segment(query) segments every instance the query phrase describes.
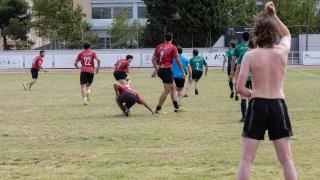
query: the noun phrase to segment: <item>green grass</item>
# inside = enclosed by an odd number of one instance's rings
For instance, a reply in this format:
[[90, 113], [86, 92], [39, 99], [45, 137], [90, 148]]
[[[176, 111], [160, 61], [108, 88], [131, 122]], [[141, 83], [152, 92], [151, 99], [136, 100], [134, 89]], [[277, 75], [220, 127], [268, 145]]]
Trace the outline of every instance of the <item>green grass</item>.
[[[186, 113], [175, 114], [169, 97], [164, 106], [164, 110], [169, 114], [158, 116], [153, 116], [141, 106], [137, 105], [132, 109], [132, 116], [128, 118], [122, 116], [114, 100], [115, 96], [112, 88], [113, 78], [112, 73], [104, 72], [96, 76], [92, 91], [92, 103], [85, 108], [81, 103], [78, 73], [56, 73], [40, 74], [40, 80], [31, 92], [24, 92], [21, 83], [29, 79], [30, 74], [0, 74], [0, 81], [0, 179], [181, 179], [235, 179], [241, 152], [241, 135], [242, 125], [238, 121], [240, 117], [240, 103], [229, 99], [227, 78], [225, 74], [216, 70], [211, 70], [208, 78], [202, 79], [200, 86], [200, 95], [183, 99], [183, 108], [188, 109]], [[286, 78], [285, 89], [287, 97], [287, 102], [295, 135], [292, 141], [292, 150], [295, 163], [300, 179], [318, 179], [320, 175], [320, 147], [319, 143], [320, 133], [320, 90], [320, 72], [315, 70], [289, 70]], [[271, 142], [267, 139], [260, 146], [252, 171], [251, 179], [283, 179], [282, 171], [278, 162]], [[139, 91], [142, 97], [154, 108], [162, 89], [159, 79], [150, 79], [151, 70], [132, 72], [132, 86]]]

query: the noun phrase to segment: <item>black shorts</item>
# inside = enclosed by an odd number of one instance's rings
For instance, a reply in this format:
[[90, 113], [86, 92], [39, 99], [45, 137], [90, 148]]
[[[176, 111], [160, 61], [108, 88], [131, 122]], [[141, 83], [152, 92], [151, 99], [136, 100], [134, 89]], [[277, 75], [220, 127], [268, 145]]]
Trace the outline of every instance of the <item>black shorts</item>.
[[258, 140], [264, 140], [264, 135], [266, 130], [268, 130], [269, 139], [273, 141], [286, 137], [289, 137], [293, 135], [290, 121], [285, 101], [280, 99], [271, 99], [253, 98], [249, 103], [247, 114], [245, 120], [242, 136], [245, 137]]
[[32, 79], [38, 79], [38, 75], [39, 69], [31, 68], [31, 71]]
[[82, 72], [81, 71], [80, 78], [80, 84], [86, 84], [91, 85], [93, 81], [94, 75], [94, 73]]
[[177, 87], [179, 88], [183, 88], [185, 83], [185, 79], [181, 78], [174, 78], [174, 81]]
[[118, 102], [123, 104], [124, 102], [125, 104], [125, 106], [129, 109], [136, 103], [137, 99], [138, 98], [134, 95], [130, 93], [126, 92], [127, 93], [120, 94], [117, 98], [117, 100]]
[[203, 72], [201, 71], [196, 70], [192, 70], [192, 79], [197, 81], [201, 79]]
[[172, 84], [173, 82], [173, 74], [171, 68], [161, 68], [157, 71], [159, 72], [157, 73], [160, 78], [164, 84]]
[[122, 71], [114, 71], [114, 78], [118, 81], [124, 79], [126, 79], [128, 76], [126, 72]]
[[247, 88], [252, 90], [252, 81], [247, 80], [246, 85], [245, 85]]
[[[228, 65], [227, 69], [227, 73], [229, 77], [231, 73], [231, 65]], [[235, 64], [234, 71], [236, 71], [236, 66]]]

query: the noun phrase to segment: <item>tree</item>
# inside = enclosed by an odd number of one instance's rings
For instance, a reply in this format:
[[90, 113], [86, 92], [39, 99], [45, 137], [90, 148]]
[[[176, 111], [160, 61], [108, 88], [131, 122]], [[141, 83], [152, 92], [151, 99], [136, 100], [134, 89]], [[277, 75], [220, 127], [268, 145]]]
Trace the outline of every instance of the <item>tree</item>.
[[138, 40], [139, 34], [143, 31], [140, 31], [142, 28], [139, 22], [134, 20], [131, 23], [128, 17], [128, 13], [125, 11], [121, 11], [114, 17], [113, 21], [109, 30], [111, 36], [112, 42], [112, 47], [115, 48], [122, 48], [127, 47], [131, 48], [139, 46], [138, 45]]
[[174, 33], [176, 41], [175, 43], [184, 46], [200, 46], [202, 47], [208, 44], [208, 38], [211, 34], [213, 40], [217, 40], [223, 31], [223, 27], [227, 26], [229, 21], [228, 10], [231, 0], [179, 0], [175, 1], [171, 0], [145, 0], [148, 11], [147, 37], [149, 45], [153, 46], [163, 41], [165, 32], [170, 32]]
[[[256, 0], [144, 0], [148, 11], [148, 22], [145, 35], [146, 43], [150, 46], [154, 46], [162, 41], [163, 41], [165, 32], [170, 32], [174, 33], [176, 39], [175, 43], [186, 47], [195, 46], [200, 46], [202, 47], [208, 44], [208, 34], [211, 33], [213, 42], [216, 40], [222, 35], [225, 28], [230, 27], [252, 27], [253, 23], [253, 17], [258, 13], [259, 9], [256, 4]], [[296, 35], [301, 32], [301, 26], [305, 27], [308, 26], [309, 32], [315, 32], [318, 21], [319, 13], [316, 11], [315, 6], [317, 0], [274, 0], [276, 6], [278, 10], [279, 17], [289, 26], [299, 25], [298, 29], [292, 27], [290, 30]]]
[[0, 0], [0, 23], [1, 35], [3, 38], [4, 49], [9, 51], [9, 45], [8, 47], [7, 41], [8, 37], [11, 39], [15, 40], [22, 39], [20, 40], [25, 40], [27, 39], [26, 35], [28, 28], [29, 16], [27, 13], [28, 5], [25, 0]]
[[67, 48], [81, 48], [81, 43], [83, 32], [91, 28], [86, 22], [82, 21], [82, 19], [85, 15], [82, 11], [81, 6], [73, 7], [73, 0], [33, 0], [33, 15], [35, 18], [32, 24], [38, 30], [38, 34], [41, 36], [50, 37], [52, 42], [56, 39], [65, 43]]

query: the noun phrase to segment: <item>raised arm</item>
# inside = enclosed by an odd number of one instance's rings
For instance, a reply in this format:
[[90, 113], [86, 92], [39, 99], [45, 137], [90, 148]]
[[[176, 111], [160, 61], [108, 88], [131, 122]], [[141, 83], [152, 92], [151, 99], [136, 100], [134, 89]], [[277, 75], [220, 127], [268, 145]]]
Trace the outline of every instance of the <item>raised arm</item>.
[[268, 2], [265, 7], [265, 11], [266, 10], [268, 14], [272, 16], [275, 22], [276, 23], [280, 33], [281, 37], [281, 41], [279, 45], [283, 46], [284, 47], [289, 51], [291, 47], [291, 34], [289, 30], [286, 25], [282, 22], [278, 16], [277, 17], [276, 9], [273, 2]]
[[247, 88], [245, 86], [249, 72], [250, 72], [250, 61], [247, 55], [249, 54], [247, 53], [246, 53], [243, 58], [241, 65], [240, 70], [237, 81], [236, 86], [236, 91], [242, 95], [243, 96], [250, 98], [251, 96], [251, 90], [250, 90]]

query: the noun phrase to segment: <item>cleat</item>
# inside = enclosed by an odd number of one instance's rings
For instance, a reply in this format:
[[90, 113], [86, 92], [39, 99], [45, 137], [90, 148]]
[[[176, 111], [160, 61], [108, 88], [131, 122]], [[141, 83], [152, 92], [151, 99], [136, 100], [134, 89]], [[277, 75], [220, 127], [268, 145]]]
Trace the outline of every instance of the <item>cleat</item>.
[[234, 92], [232, 91], [230, 95], [230, 97], [232, 100], [234, 96]]
[[129, 110], [125, 110], [124, 114], [127, 118], [128, 116], [129, 118], [130, 112]]
[[156, 109], [155, 114], [165, 114], [167, 113], [161, 110], [157, 110]]
[[181, 112], [187, 112], [185, 110], [180, 107], [179, 109], [175, 109], [174, 112], [178, 113]]
[[199, 92], [196, 88], [195, 90], [195, 95], [198, 95], [199, 93]]
[[239, 121], [239, 122], [244, 123], [245, 119], [246, 118], [241, 118]]
[[239, 96], [237, 94], [235, 97], [235, 101], [238, 101], [239, 100]]
[[186, 94], [184, 95], [182, 96], [186, 98], [189, 96]]

